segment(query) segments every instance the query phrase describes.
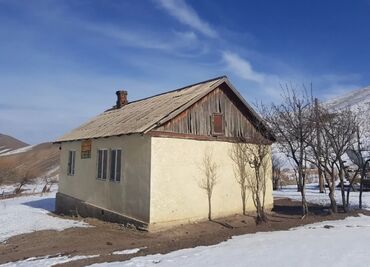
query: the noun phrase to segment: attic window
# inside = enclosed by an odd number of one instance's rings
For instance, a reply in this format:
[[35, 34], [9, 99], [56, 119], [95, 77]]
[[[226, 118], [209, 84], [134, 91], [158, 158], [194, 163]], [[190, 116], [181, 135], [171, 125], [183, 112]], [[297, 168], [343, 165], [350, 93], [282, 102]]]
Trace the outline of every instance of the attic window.
[[223, 114], [219, 113], [214, 113], [211, 118], [212, 130], [212, 135], [216, 136], [223, 135], [224, 135], [224, 119]]

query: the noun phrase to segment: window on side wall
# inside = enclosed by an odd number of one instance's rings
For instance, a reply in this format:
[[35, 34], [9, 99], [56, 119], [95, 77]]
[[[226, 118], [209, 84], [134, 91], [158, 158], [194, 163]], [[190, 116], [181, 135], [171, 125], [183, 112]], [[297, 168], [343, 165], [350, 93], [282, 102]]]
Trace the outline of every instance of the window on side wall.
[[68, 152], [68, 163], [67, 174], [70, 176], [74, 176], [75, 174], [75, 163], [76, 151], [70, 150]]
[[212, 135], [217, 136], [219, 136], [224, 135], [224, 118], [222, 114], [220, 113], [213, 113], [211, 117]]
[[98, 155], [97, 174], [97, 178], [99, 179], [106, 180], [107, 176], [108, 155], [108, 150], [106, 149], [99, 149], [98, 151]]
[[121, 179], [121, 169], [122, 153], [121, 149], [111, 149], [110, 160], [110, 180], [112, 181], [119, 182]]

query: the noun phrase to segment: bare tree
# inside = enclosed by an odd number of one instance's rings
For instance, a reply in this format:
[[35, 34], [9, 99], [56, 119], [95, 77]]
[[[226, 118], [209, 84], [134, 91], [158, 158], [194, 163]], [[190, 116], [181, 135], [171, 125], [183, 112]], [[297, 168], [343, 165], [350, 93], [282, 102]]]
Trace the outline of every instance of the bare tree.
[[234, 143], [232, 148], [230, 152], [230, 156], [234, 163], [234, 175], [238, 184], [239, 184], [240, 188], [242, 205], [242, 209], [243, 215], [246, 215], [246, 199], [248, 183], [248, 171], [247, 173], [248, 161], [247, 144], [242, 142], [236, 142], [238, 143]]
[[[267, 221], [267, 218], [265, 212], [265, 208], [266, 188], [268, 181], [268, 172], [271, 171], [271, 147], [270, 149], [271, 141], [268, 140], [257, 130], [250, 140], [246, 140], [240, 137], [240, 142], [234, 144], [231, 155], [231, 157], [235, 164], [234, 168], [238, 182], [241, 188], [241, 192], [243, 204], [243, 212], [245, 212], [245, 197], [247, 190], [251, 193], [253, 203], [256, 209], [256, 224]], [[257, 123], [259, 124], [254, 126], [258, 129], [265, 129], [266, 126], [262, 123]], [[247, 167], [251, 168], [254, 174], [248, 174]]]
[[[333, 213], [337, 213], [337, 207], [335, 197], [335, 184], [336, 176], [338, 176], [340, 181], [341, 194], [344, 212], [347, 208], [345, 195], [344, 180], [346, 176], [346, 167], [344, 163], [343, 157], [352, 146], [355, 139], [356, 127], [356, 119], [352, 112], [348, 110], [344, 110], [335, 112], [330, 112], [321, 106], [320, 111], [319, 118], [315, 118], [315, 121], [320, 120], [319, 127], [315, 127], [319, 130], [320, 142], [321, 142], [319, 146], [316, 138], [310, 139], [310, 147], [313, 157], [310, 161], [318, 166], [321, 170], [329, 187], [329, 196], [331, 203], [331, 208]], [[315, 115], [317, 117], [317, 111]]]
[[274, 154], [272, 154], [272, 173], [273, 185], [273, 189], [276, 190], [280, 188], [281, 186], [281, 179], [283, 163], [281, 159], [278, 155]]
[[217, 171], [218, 165], [214, 162], [213, 158], [213, 154], [211, 150], [207, 149], [205, 152], [202, 163], [201, 170], [203, 174], [203, 176], [199, 182], [199, 185], [201, 189], [205, 190], [206, 194], [207, 194], [208, 204], [208, 218], [211, 222], [212, 218], [212, 196], [214, 188], [217, 183]]
[[247, 179], [247, 186], [252, 194], [252, 198], [254, 205], [256, 209], [256, 220], [257, 224], [268, 221], [265, 212], [265, 203], [267, 180], [267, 175], [270, 157], [270, 146], [264, 142], [260, 139], [261, 140], [256, 140], [255, 144], [251, 144], [246, 146], [245, 154], [247, 154], [247, 158], [249, 166], [253, 169], [255, 175], [249, 179]]
[[[369, 159], [370, 153], [370, 118], [367, 116], [370, 112], [370, 103], [367, 107], [358, 109], [357, 114], [357, 120], [358, 124], [357, 133], [357, 148], [355, 145], [353, 150], [357, 150], [357, 154], [360, 160], [359, 160], [357, 165], [360, 172], [360, 185], [359, 204], [359, 208], [362, 209], [362, 198], [364, 185], [364, 181], [370, 169], [370, 157]], [[367, 152], [367, 158], [365, 155]]]
[[26, 185], [27, 184], [32, 183], [32, 179], [36, 178], [32, 171], [28, 170], [24, 172], [15, 190], [14, 191], [15, 194], [20, 194], [22, 191], [22, 187]]
[[314, 106], [312, 98], [308, 96], [306, 88], [304, 86], [299, 95], [296, 89], [287, 85], [283, 88], [282, 103], [278, 105], [272, 104], [270, 108], [265, 108], [261, 111], [276, 136], [279, 150], [292, 160], [294, 162], [298, 180], [297, 186], [302, 196], [302, 216], [305, 217], [308, 213], [308, 207], [306, 199], [305, 186], [305, 175], [304, 171], [305, 151], [307, 149], [308, 145], [307, 141], [311, 138], [313, 138], [313, 131], [312, 122], [310, 118], [312, 110]]
[[42, 190], [42, 193], [45, 193], [50, 192], [51, 187], [55, 184], [58, 183], [58, 180], [56, 176], [52, 176], [46, 175], [43, 179], [45, 184]]
[[350, 191], [355, 180], [358, 174], [360, 175], [360, 185], [359, 204], [359, 208], [362, 209], [362, 197], [364, 184], [364, 180], [366, 176], [369, 169], [369, 166], [370, 158], [365, 159], [367, 158], [364, 156], [364, 152], [368, 152], [367, 149], [362, 148], [361, 135], [361, 131], [363, 135], [364, 133], [360, 129], [360, 127], [357, 128], [356, 141], [356, 145], [353, 146], [353, 148], [348, 150], [347, 154], [354, 165], [357, 167], [350, 181], [350, 185], [347, 190], [347, 209], [349, 205], [349, 197]]

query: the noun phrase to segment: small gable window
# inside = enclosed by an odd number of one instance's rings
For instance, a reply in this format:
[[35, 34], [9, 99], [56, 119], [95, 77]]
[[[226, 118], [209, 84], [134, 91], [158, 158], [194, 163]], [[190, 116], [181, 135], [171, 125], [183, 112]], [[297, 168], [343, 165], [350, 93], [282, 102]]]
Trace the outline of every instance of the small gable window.
[[215, 136], [224, 135], [224, 119], [223, 114], [219, 113], [215, 113], [211, 115], [212, 133]]

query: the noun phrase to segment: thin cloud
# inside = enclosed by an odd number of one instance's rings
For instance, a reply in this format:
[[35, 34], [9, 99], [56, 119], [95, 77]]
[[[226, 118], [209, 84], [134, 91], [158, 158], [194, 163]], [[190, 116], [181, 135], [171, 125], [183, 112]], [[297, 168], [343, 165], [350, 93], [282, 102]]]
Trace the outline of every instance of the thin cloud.
[[88, 30], [89, 30], [117, 41], [117, 44], [137, 48], [159, 50], [169, 52], [174, 52], [178, 53], [179, 50], [184, 50], [186, 51], [200, 47], [197, 36], [192, 32], [173, 32], [169, 35], [164, 36], [163, 34], [156, 32], [149, 32], [136, 29], [137, 30], [129, 30], [109, 24], [99, 24], [85, 21], [78, 24]]
[[225, 62], [230, 70], [240, 77], [246, 80], [255, 82], [259, 83], [263, 83], [265, 79], [265, 74], [253, 70], [252, 66], [250, 62], [240, 57], [238, 54], [227, 51], [224, 51], [222, 55]]
[[248, 82], [252, 85], [260, 89], [263, 93], [265, 95], [275, 100], [280, 100], [281, 96], [281, 89], [280, 85], [286, 81], [292, 80], [280, 76], [280, 75], [273, 74], [255, 71], [250, 61], [246, 60], [236, 53], [228, 51], [222, 51], [222, 58], [226, 65], [227, 69], [242, 79]]
[[200, 18], [196, 11], [183, 0], [160, 0], [156, 1], [160, 4], [163, 9], [164, 9], [172, 16], [182, 23], [189, 26], [194, 29], [209, 37], [214, 38], [218, 36], [217, 32], [205, 21]]

